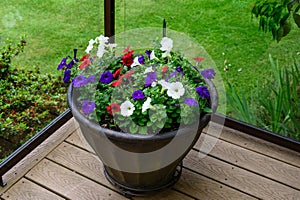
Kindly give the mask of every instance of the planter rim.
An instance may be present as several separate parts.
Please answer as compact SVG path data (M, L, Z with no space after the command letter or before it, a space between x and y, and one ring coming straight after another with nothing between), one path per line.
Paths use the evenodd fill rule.
M183 133L186 131L180 131L176 130L168 132L161 134L148 134L144 135L140 134L133 134L120 132L116 131L106 128L102 127L97 123L94 121L89 120L85 117L82 114L74 104L72 100L72 90L73 88L71 83L68 89L67 96L68 105L73 114L73 116L83 122L83 124L88 126L95 130L99 130L101 132L105 132L106 136L109 138L118 138L124 140L138 140L136 141L143 140L141 141L150 140L160 140L167 139L174 136L174 135ZM211 118L211 115L216 112L216 111L218 104L218 94L215 86L212 81L208 79L204 79L204 81L208 84L210 93L211 99L210 98L212 113L206 113L200 118L198 127L205 127ZM189 126L182 128L183 130L188 129L189 129Z

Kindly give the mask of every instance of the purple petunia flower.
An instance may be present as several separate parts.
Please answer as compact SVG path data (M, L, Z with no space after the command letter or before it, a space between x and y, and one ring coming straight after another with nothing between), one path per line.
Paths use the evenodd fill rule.
M65 67L66 66L67 66L66 62L67 58L68 57L64 58L63 58L58 66L57 70L59 70Z
M72 60L65 66L69 69L71 69L78 61L79 63L79 59L76 57L77 53L77 49L74 49L74 56Z
M84 86L89 83L88 79L84 76L82 75L78 75L80 76L75 77L72 81L74 87L76 88Z
M71 69L75 63L73 59L65 66L69 69Z
M176 69L177 72L182 73L183 73L183 68L180 66L179 65Z
M213 79L216 73L215 72L213 69L209 69L201 71L201 74L204 78L209 79Z
M142 91L141 90L137 90L133 92L132 96L133 100L144 99L145 97Z
M184 101L184 103L190 106L198 106L198 102L193 98L185 98Z
M146 75L148 76L145 78L145 84L146 82L145 87L147 87L151 86L151 84L155 81L157 76L156 73L157 72L150 72Z
M140 64L144 64L144 55L141 55L138 59L138 60Z
M87 79L88 83L93 83L95 80L95 76L94 75L90 75Z
M151 52L151 50L146 50L145 52L148 56L148 58L150 58Z
M66 70L64 71L64 75L63 79L64 83L68 83L70 80L71 74L71 70Z
M107 72L102 73L100 77L100 82L106 84L110 84L111 83L113 79L113 74L109 71L105 71Z
M85 115L87 115L93 112L95 111L93 110L97 107L96 106L95 102L87 100L84 100L82 105L81 109Z
M210 95L209 91L206 86L200 86L196 88L195 89L197 93L198 93L201 98L210 98Z
M169 78L171 78L175 76L176 76L177 72L178 71L173 71L175 72L171 72L169 76Z

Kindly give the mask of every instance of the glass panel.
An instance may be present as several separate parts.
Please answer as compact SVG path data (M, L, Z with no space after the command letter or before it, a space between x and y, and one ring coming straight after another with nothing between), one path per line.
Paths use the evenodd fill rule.
M254 0L238 1L207 0L195 1L189 1L177 0L173 1L155 0L140 1L136 0L116 0L116 33L121 35L115 41L124 42L124 47L131 42L143 41L139 38L150 38L161 37L162 20L167 19L167 36L173 36L174 32L190 37L189 41L181 40L180 47L184 49L191 42L203 47L202 51L193 52L209 58L209 63L202 63L211 68L211 62L218 70L219 79L217 83L221 101L219 112L260 127L294 139L299 140L300 125L299 96L299 45L300 40L299 35L300 30L297 26L297 17L291 15L288 19L292 26L287 25L281 30L280 37L291 27L290 32L278 42L274 40L271 32L264 33L259 28L259 19L250 13L254 5ZM226 87L227 101L223 92L224 85ZM150 27L152 30L151 34L147 31ZM123 31L128 33L122 35Z
M49 1L37 0L0 0L0 6L1 10L0 15L0 30L1 42L0 48L1 83L0 90L1 94L0 103L0 160L26 141L37 132L67 108L66 101L66 89L67 85L64 85L62 80L58 80L57 75L61 75L62 71L57 71L56 69L62 58L68 56L73 56L73 49L78 48L78 57L83 56L84 52L89 40L104 31L103 24L103 1L97 0L90 1L82 0L53 0ZM20 38L23 34L25 37L26 45L23 53L19 53L15 55ZM40 73L34 70L37 66L40 70ZM56 75L51 77L46 74ZM11 72L5 72L7 68ZM10 54L6 53L11 49Z

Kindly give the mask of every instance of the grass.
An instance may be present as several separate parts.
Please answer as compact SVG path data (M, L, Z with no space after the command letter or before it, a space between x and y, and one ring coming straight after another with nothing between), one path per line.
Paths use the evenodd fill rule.
M273 58L279 60L279 66L285 66L290 65L293 57L300 51L298 46L300 42L299 29L294 28L290 34L279 43L272 40L272 35L259 32L257 19L251 17L250 11L254 0L200 0L196 1L182 0L165 1L161 0L116 0L116 32L119 33L133 29L152 27L161 28L163 19L167 19L167 29L181 32L192 38L205 49L217 66L223 78L230 82L239 93L244 93L247 99L260 85L265 83L271 73L271 69L268 60L268 55L272 54ZM8 37L16 40L21 34L26 34L28 43L24 53L13 61L13 66L29 68L33 66L39 66L43 72L57 73L55 69L61 58L68 54L72 55L72 48L78 48L82 56L89 39L104 33L103 22L103 1L95 0L52 0L48 1L36 0L22 0L21 4L19 0L1 0L0 5L5 11L0 13L0 31L3 39ZM8 26L2 21L12 14L16 20L12 26ZM223 71L225 58L231 65L227 73Z
M51 0L47 1L37 0L22 0L22 4L19 0L0 0L0 7L5 8L0 14L0 33L2 33L2 39L9 38L16 41L22 35L26 35L27 45L24 53L14 59L13 64L15 67L32 68L34 65L40 67L42 72L56 73L55 69L61 58L66 56L68 53L72 55L72 49L77 48L83 50L88 43L89 39L94 37L103 31L103 18L99 17L101 12L100 7L101 5L99 0L90 1L82 0L78 1L68 0Z

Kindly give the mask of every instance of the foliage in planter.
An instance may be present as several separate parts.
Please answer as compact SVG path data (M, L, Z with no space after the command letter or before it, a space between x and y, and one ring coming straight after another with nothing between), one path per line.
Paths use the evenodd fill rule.
M273 61L272 57L270 55L270 63L273 73L271 82L266 86L259 89L256 94L252 95L251 101L247 101L244 96L241 96L237 94L233 86L229 84L227 96L228 101L234 116L241 120L264 128L293 139L300 141L300 109L299 111L300 103L300 64L295 60L294 65L289 67L283 68Z
M257 0L251 12L259 19L259 27L265 32L272 32L273 38L279 41L291 31L292 23L292 19L296 25L300 28L300 13L299 15L300 5L299 0Z
M197 122L201 116L208 112L211 112L209 100L210 94L206 83L204 79L213 79L215 74L214 69L205 69L199 64L205 58L195 57L196 65L193 65L181 52L173 51L173 40L164 36L160 41L157 40L153 42L153 49L146 49L140 54L134 54L134 50L128 46L123 52L124 54L120 56L116 56L116 44L112 44L108 43L108 38L101 35L94 40L90 40L89 45L86 51L88 54L81 59L77 59L75 49L73 59L70 56L63 58L57 69L64 71L64 82L72 81L74 101L81 109L82 114L92 120L98 121L102 126L119 131L135 134L145 134L164 133L176 129L181 125L187 126ZM67 63L67 58L71 58L71 62ZM82 63L77 67L72 67L77 65L81 61ZM96 43L98 48L93 48Z

